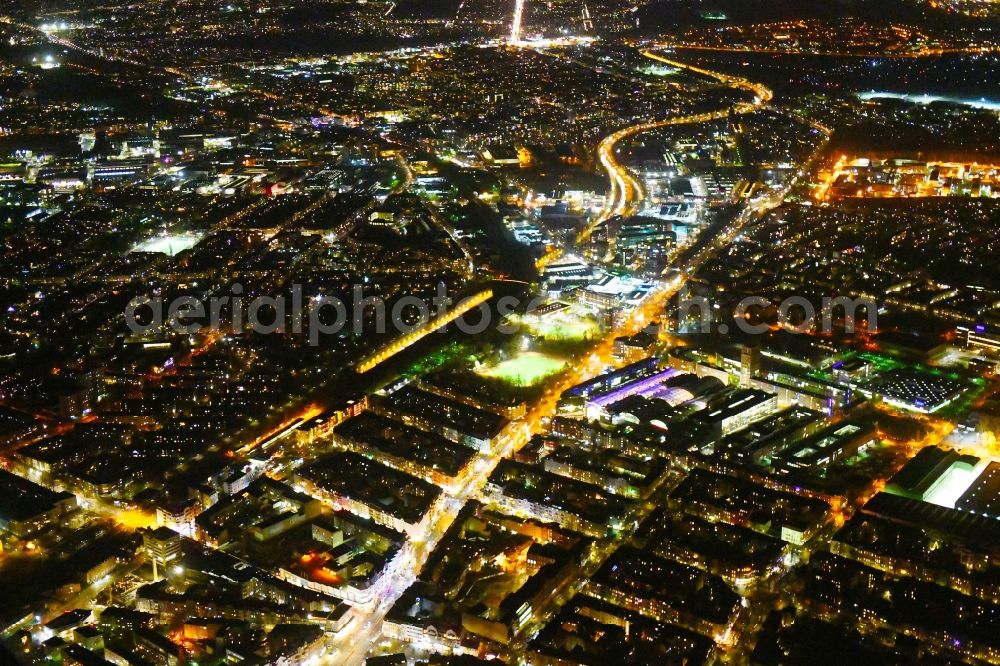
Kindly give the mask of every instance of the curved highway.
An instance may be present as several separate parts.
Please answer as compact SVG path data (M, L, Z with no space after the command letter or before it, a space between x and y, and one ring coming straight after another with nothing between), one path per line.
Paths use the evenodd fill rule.
M646 132L673 125L702 123L727 117L730 113L730 108L716 111L647 122L621 129L605 138L598 146L599 161L608 175L611 188L605 205L600 213L578 236L578 243L586 242L596 228L616 216L629 216L635 213L644 195L642 185L629 169L618 162L615 154L617 146L622 141ZM763 85L743 78L712 71L665 57L645 49L642 53L647 58L717 80L730 87L747 91L755 95L754 103L741 103L732 108L732 112L743 114L759 109L769 103L774 97L773 91Z

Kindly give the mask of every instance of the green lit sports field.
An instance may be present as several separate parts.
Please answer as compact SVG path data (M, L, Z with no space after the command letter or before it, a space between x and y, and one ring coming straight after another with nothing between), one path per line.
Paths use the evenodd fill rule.
M539 338L549 341L581 341L592 338L598 334L600 329L596 324L583 318L571 317L551 317L545 321L529 323L528 327L532 334Z
M483 369L479 371L480 376L502 380L514 386L521 387L529 387L537 385L549 377L563 370L567 364L564 360L536 352L526 352L518 355L493 367Z

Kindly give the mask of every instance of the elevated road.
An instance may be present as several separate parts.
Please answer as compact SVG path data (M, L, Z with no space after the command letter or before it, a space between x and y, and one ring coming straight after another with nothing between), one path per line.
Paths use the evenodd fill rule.
M710 112L681 116L638 124L619 130L605 138L598 146L599 160L610 181L610 191L603 209L577 237L579 245L587 242L595 229L615 217L627 217L635 214L645 195L643 186L631 171L617 160L616 153L617 147L621 142L646 132L674 125L695 124L726 118L732 113L742 114L754 111L770 103L774 96L773 91L762 84L670 59L649 50L641 52L646 58L713 79L727 86L752 93L754 97L754 102L738 104L733 107Z

